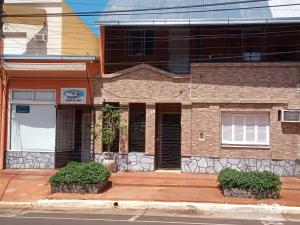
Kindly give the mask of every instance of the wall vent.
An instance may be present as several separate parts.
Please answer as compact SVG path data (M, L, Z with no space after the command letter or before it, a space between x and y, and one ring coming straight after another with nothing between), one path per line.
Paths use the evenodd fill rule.
M37 34L34 36L34 40L37 42L46 42L47 40L47 35L45 34Z

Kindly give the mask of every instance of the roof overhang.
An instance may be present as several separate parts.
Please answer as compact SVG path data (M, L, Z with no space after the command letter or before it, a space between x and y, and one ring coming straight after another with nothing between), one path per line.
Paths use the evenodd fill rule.
M15 62L4 62L4 68L10 78L60 78L58 79L67 78L71 78L75 79L80 78L87 78L87 66L85 62L77 63L33 63L27 62L29 63Z
M5 62L4 64L4 68L5 70L24 71L86 71L86 63L19 63L9 62Z
M217 20L199 20L195 19L189 20L155 20L133 21L105 21L97 20L96 23L97 24L101 26L143 26L141 25L148 26L155 26L172 25L176 26L177 25L228 25L239 25L262 24L285 24L300 23L300 17L292 17L294 18L263 19L251 20L239 19Z

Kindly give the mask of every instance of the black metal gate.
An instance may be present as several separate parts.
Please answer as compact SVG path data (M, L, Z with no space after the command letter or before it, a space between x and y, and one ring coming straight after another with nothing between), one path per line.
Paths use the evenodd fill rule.
M160 145L158 149L156 155L156 167L159 169L180 169L181 165L181 114L177 113L163 113L161 116L161 124Z
M87 162L93 160L93 142L91 134L91 128L93 121L92 110L78 107L58 107L57 110L56 135L55 163L55 167L58 168L65 166L68 162L72 161L81 162Z
M146 119L145 104L130 104L129 117L129 152L144 152L145 150L145 137Z

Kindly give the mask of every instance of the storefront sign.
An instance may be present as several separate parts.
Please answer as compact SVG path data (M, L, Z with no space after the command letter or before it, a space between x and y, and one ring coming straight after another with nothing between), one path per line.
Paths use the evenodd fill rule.
M16 105L16 113L30 113L30 106L28 105Z
M86 89L84 88L62 88L61 91L61 103L64 104L86 104Z

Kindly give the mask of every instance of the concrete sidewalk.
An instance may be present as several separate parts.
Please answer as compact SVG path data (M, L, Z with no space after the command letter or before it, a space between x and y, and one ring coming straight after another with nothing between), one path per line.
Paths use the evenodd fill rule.
M280 199L276 200L262 200L239 198L224 197L218 187L216 175L202 175L175 173L158 172L148 173L117 173L112 175L111 179L113 186L105 192L100 194L69 194L61 193L51 194L48 182L49 177L56 172L53 170L5 170L0 173L0 196L2 202L33 202L39 200L100 200L113 201L164 202L172 202L176 203L183 202L203 203L260 205L261 204L275 204L289 206L296 206L300 207L300 179L296 178L282 178L283 188Z

